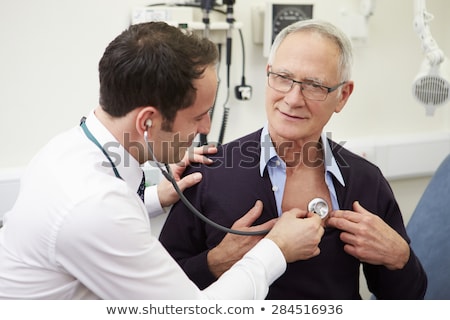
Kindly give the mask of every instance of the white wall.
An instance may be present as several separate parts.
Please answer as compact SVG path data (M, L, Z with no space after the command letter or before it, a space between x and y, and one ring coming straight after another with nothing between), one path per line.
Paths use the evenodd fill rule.
M1 145L0 172L12 168L25 166L36 152L54 135L77 124L79 119L98 104L98 85L97 64L107 44L130 23L130 14L132 6L147 4L152 1L124 0L81 0L77 1L59 0L1 0L0 6L0 114L2 121L0 128ZM368 22L369 36L364 46L355 46L355 61L354 70L355 90L347 105L341 113L334 116L326 129L336 141L353 141L366 138L377 141L381 138L409 134L423 135L450 131L448 104L437 109L434 117L426 117L424 107L415 101L411 93L411 84L424 57L419 39L413 28L413 0L375 0L375 12ZM249 101L237 101L232 93L229 103L230 115L224 141L228 141L258 128L265 122L264 101L264 71L266 60L262 54L262 45L255 45L252 40L252 11L256 5L264 5L264 0L237 0L234 9L235 18L242 24L246 50L246 80L253 88L253 98ZM450 55L450 40L448 36L450 21L447 16L450 11L450 2L445 0L431 0L427 2L427 10L435 16L430 25L433 37L442 49ZM357 13L359 0L315 0L315 16L340 23L341 12ZM231 88L241 83L242 56L237 30L233 35L233 48ZM222 71L222 85L215 110L210 142L218 139L225 93L224 67ZM432 158L439 152L431 152L417 157ZM405 202L415 203L418 198L406 196Z
M0 83L1 147L0 168L21 166L26 165L33 155L51 136L76 124L80 117L96 106L98 101L97 64L107 43L129 24L131 7L148 1L126 0L81 0L77 1L59 0L1 0L0 5ZM415 101L411 93L411 84L423 59L420 42L412 27L413 15L413 0L376 0L374 14L369 20L369 37L366 45L355 48L355 64L354 69L355 91L343 112L335 115L326 129L339 141L346 141L356 137L449 131L449 105L439 107L434 117L426 117L424 108ZM254 4L263 4L264 0L243 1L237 0L234 9L236 19L242 23L247 53L246 82L253 87L253 97L251 101L240 102L231 95L229 124L225 136L226 142L261 126L265 120L263 93L265 79L264 70L266 60L262 55L262 46L252 44L251 11ZM445 52L450 52L450 40L446 32L450 26L450 21L445 13L450 12L450 2L443 0L429 0L426 7L435 17L430 26L434 38ZM316 0L315 15L339 23L340 12L345 8L349 13L357 10L358 0ZM231 88L240 83L241 73L241 54L238 33L234 32ZM222 87L215 113L210 140L217 140L224 94Z

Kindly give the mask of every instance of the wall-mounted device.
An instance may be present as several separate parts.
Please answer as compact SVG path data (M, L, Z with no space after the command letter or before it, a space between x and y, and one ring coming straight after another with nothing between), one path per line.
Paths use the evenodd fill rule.
M422 42L422 47L425 58L421 65L420 70L413 83L413 94L416 99L426 107L426 116L434 116L435 108L446 103L450 100L450 78L448 60L443 51L441 50L432 36L429 27L429 22L434 18L426 9L425 0L415 0L414 5L416 15L414 19L414 28L419 37Z
M314 18L313 17L314 0L307 1L275 0L270 0L266 2L264 30L264 34L263 53L266 58L269 54L270 48L277 34L285 27L297 21Z
M369 35L369 18L374 14L375 6L375 0L359 0L359 9L355 10L355 8L349 8L346 6L342 6L340 10L340 14L336 24L345 32L352 42L353 46L365 46L367 43Z
M228 32L230 28L230 24L226 21L214 19L205 24L205 20L199 7L176 5L158 5L138 6L132 7L131 20L131 24L135 24L152 21L164 21L169 24L183 29L187 29L200 34L204 34L206 27L208 30L208 38L215 43L226 43L226 32ZM242 23L236 21L232 24L234 29L239 29L242 27ZM215 18L221 14L216 14ZM213 12L211 9L211 15Z
M321 8L315 0L267 0L262 4L256 4L252 5L252 33L253 43L257 45L263 45L263 55L267 57L274 39L281 29L294 22L305 19L322 17ZM332 22L339 26L349 37L354 45L365 45L368 37L368 22L370 17L374 14L375 4L375 0L359 0L359 9L348 8L344 4L338 12L338 16ZM351 3L357 5L356 0Z

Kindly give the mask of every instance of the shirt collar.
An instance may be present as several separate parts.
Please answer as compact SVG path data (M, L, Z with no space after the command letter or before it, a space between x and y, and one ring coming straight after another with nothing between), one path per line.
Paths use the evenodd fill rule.
M98 142L108 154L113 162L120 175L130 188L137 191L142 179L142 170L137 160L130 154L123 147L111 133L99 120L96 116L93 109L86 119L86 125ZM110 168L112 175L113 173L112 167Z
M262 129L260 141L261 145L260 166L260 173L262 177L266 167L270 161L279 161L284 166L286 166L284 162L277 154L268 131L268 127L267 123ZM321 140L323 141L325 162L325 170L334 176L339 182L343 186L345 186L345 182L332 152L326 133L321 133Z

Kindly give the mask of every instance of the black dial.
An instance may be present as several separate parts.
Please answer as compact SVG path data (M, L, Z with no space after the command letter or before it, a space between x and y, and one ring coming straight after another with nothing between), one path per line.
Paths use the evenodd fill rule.
M312 5L288 5L278 4L280 5L273 4L273 23L272 38L272 42L280 31L287 26L297 21L308 19L312 18Z

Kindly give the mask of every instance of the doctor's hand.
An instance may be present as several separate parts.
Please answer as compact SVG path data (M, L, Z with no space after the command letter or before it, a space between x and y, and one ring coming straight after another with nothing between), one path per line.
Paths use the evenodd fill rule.
M246 253L262 239L266 235L258 235L246 236L227 233L219 244L208 252L207 257L207 261L209 269L214 276L219 277L226 271ZM256 226L251 226L261 215L263 207L263 204L259 199L255 204L244 216L239 219L232 225L232 229L243 231L259 231L271 229L275 223L277 219L273 219Z
M213 161L204 155L217 153L217 147L210 145L205 146L197 147L193 147L188 150L182 160L182 161L176 164L171 164L170 167L173 175L181 191L183 191L201 181L202 177L201 173L197 172L188 175L182 178L181 177L187 166L193 163L211 164ZM180 199L171 182L163 177L157 188L158 197L162 207L167 207L172 205Z
M340 238L345 244L343 249L348 253L361 261L376 265L383 265L392 270L402 269L409 259L410 251L408 243L393 229L378 216L368 211L356 201L353 204L353 211L347 210L338 210L330 213L330 216L326 222L327 226L336 228L342 230Z
M281 250L287 262L292 262L300 260L306 260L311 258L320 254L319 244L324 233L324 228L322 225L322 219L316 214L298 209L292 209L283 213L269 233L267 234L266 238L270 239L276 243Z

